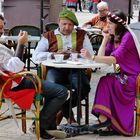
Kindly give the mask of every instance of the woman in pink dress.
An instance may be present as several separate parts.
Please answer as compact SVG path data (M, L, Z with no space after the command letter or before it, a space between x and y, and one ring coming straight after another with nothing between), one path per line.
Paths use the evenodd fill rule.
M89 126L89 130L93 131L98 130L103 128L101 127L106 127L110 129L110 131L99 131L99 134L102 135L114 134L114 131L122 135L128 136L132 136L134 131L134 112L136 92L136 79L140 71L140 54L137 52L140 52L140 48L138 46L138 42L133 33L127 28L126 23L127 18L122 11L118 10L108 14L108 33L103 33L104 37L97 56L91 56L86 49L81 49L81 55L86 58L91 59L95 61L110 64L119 64L120 68L120 73L109 73L101 78L96 89L96 93L92 110L92 114L96 116L99 121L95 125Z

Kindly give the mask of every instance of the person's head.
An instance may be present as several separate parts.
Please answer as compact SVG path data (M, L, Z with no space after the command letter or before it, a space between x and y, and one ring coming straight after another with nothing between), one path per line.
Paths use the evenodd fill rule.
M119 40L117 41L121 40L122 37L127 30L126 25L125 27L127 19L127 18L125 14L120 10L114 10L113 12L109 12L108 15L108 29L109 33L115 36L116 36L116 41Z
M0 37L3 33L4 35L4 29L5 21L4 17L0 14Z
M59 24L58 22L59 26L59 29L62 34L67 35L71 34L73 30L75 24L77 27L78 25L79 24L77 19L75 15L72 11L65 9L61 11L59 15Z
M107 17L108 10L108 6L107 2L102 1L97 4L97 9L100 17L102 18L103 17Z

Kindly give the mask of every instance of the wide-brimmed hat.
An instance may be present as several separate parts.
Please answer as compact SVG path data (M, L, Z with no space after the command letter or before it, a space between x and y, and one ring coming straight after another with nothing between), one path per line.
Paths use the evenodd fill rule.
M67 9L62 10L59 14L59 18L66 18L70 20L74 23L74 25L78 26L79 24L77 19L74 13L71 11Z

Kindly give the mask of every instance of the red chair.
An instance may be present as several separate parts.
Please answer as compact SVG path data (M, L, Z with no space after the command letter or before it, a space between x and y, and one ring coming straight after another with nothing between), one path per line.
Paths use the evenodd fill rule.
M11 75L9 77L5 76L4 75L6 74L0 71L0 79L1 81L7 79L5 83L2 86L1 84L0 97L0 109L3 110L2 108L3 102L4 100L9 102L12 109L14 110L14 105L16 104L21 111L16 114L11 112L13 114L11 115L5 115L5 111L0 112L0 121L4 120L8 118L12 118L12 116L15 120L16 122L16 119L21 119L22 121L22 130L25 134L26 132L26 120L33 120L35 121L36 129L36 139L39 140L40 136L40 126L39 122L40 106L41 94L40 96L41 90L41 84L40 80L38 76L32 72L22 72ZM30 80L33 84L34 85L34 89L25 89L17 91L11 91L11 86L10 86L13 81L18 83L18 80L21 80L22 78L26 78ZM34 110L32 110L32 113L35 115L26 116L26 111L30 109L32 104L34 105ZM36 79L37 83L37 84L35 83L33 79L31 79L31 75L32 76ZM10 106L9 109L10 111ZM2 85L2 82L1 83Z

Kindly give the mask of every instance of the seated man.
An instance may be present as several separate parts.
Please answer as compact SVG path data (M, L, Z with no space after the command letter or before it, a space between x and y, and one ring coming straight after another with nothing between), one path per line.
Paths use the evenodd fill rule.
M86 32L84 30L80 30L73 27L75 26L73 25L78 26L78 22L76 17L74 13L70 11L65 9L66 10L61 11L59 15L59 28L53 31L48 32L44 33L42 38L39 42L37 47L33 54L33 60L36 61L41 61L46 60L48 55L59 52L66 54L65 53L69 50L75 51L79 53L82 48L87 48L92 55L93 53L92 46ZM71 74L69 69L48 67L50 68L47 68L47 80L52 82L54 83L58 83L64 85L72 83L72 88L76 90L74 92L72 95L72 107L75 107L77 104L77 92L78 84L77 86L78 80L78 71L77 69L73 69ZM83 100L88 94L90 90L90 86L89 81L87 77L84 72L82 72L81 81L81 89L82 93L81 94L81 100ZM64 104L62 108L62 112L63 116L67 119L68 122L75 122L73 112L72 114L71 112L72 116L70 119L69 112L69 100L67 100Z
M54 139L54 136L53 136L48 133L52 133L48 130L56 130L56 122L55 118L56 114L60 109L62 105L65 101L67 97L67 90L64 86L54 83L52 83L48 81L42 81L42 95L44 98L44 104L42 109L40 113L40 134L41 138L46 139ZM0 56L1 60L0 67L0 71L5 72L5 71L9 71L15 73L20 72L24 67L24 63L20 60L22 56L24 48L24 45L27 41L28 36L27 32L24 31L19 33L18 43L17 48L15 54L9 49L4 46L5 45L0 44L1 50ZM23 78L19 85L16 86L11 90L16 91L22 89L28 88L29 89L33 89L34 87L34 86L30 80L26 79ZM60 132L59 136L63 134L63 138L64 137L64 133ZM0 22L4 22L4 20L0 20ZM59 132L58 130L57 133Z
M108 4L105 2L102 1L97 4L98 15L97 15L90 20L84 23L83 26L83 27L87 27L85 26L90 25L94 27L99 28L103 30L105 27L106 29L107 23L107 18L108 8Z

